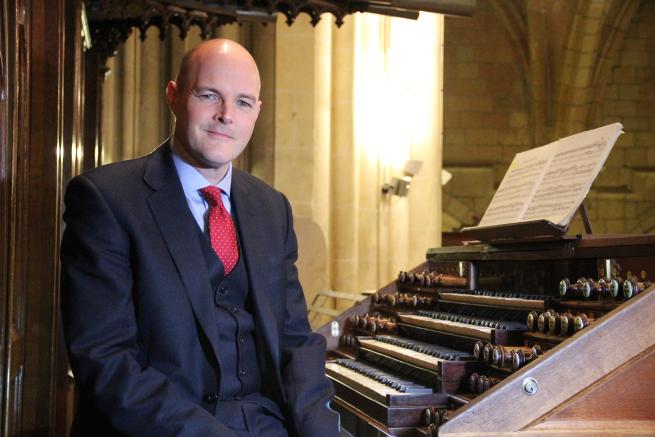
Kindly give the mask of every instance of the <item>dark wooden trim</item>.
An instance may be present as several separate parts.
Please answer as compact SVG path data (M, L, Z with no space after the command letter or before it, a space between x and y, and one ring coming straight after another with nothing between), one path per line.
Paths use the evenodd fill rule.
M1 221L0 234L0 283L4 292L0 304L2 353L1 362L3 395L2 412L2 435L51 435L59 428L58 435L64 435L67 422L60 423L60 413L65 420L69 403L58 396L61 378L67 370L59 329L59 264L58 260L63 188L75 169L73 152L77 150L81 128L81 50L79 24L80 0L56 0L45 2L22 0L2 0L2 17L0 115L0 172L2 183L0 190Z

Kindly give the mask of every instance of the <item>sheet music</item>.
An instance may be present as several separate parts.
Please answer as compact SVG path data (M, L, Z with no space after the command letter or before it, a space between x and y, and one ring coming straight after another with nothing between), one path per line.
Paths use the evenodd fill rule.
M517 154L514 158L508 170L478 226L488 226L516 222L520 221L528 205L527 199L531 197L543 174L543 169L547 164L553 152L549 149L550 145Z
M543 219L562 226L568 225L601 169L622 129L621 123L614 123L600 128L580 133L541 147L517 154L479 225L484 226L496 225Z

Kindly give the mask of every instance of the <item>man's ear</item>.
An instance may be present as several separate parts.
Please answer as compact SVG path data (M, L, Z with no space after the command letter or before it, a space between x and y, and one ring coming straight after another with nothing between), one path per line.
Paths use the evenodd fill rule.
M176 113L175 108L177 99L178 87L175 81L169 81L166 87L166 100L169 108L174 115Z

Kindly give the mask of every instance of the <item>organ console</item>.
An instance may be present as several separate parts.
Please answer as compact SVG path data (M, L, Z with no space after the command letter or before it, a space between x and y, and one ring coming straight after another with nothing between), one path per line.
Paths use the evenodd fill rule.
M336 389L332 406L342 414L342 425L356 436L381 435L398 436L475 435L511 433L525 434L577 432L583 434L622 432L630 434L655 432L655 393L642 381L655 372L655 323L651 323L655 307L655 289L647 277L655 271L655 236L586 236L449 247L427 250L427 261L413 269L400 272L396 280L319 329L328 342L327 375ZM631 275L632 271L642 272L640 279Z

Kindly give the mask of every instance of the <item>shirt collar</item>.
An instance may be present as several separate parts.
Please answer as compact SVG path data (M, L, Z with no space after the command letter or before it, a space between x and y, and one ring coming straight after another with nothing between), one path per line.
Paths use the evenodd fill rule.
M197 169L185 161L172 149L172 157L185 194L197 193L201 189L209 185L212 185L203 175L199 173ZM232 164L230 161L226 174L216 186L224 192L229 198L231 193L232 168Z

